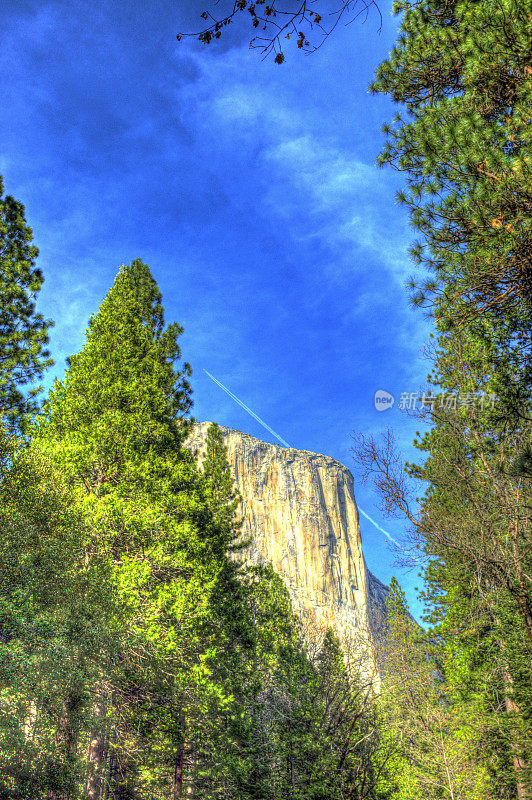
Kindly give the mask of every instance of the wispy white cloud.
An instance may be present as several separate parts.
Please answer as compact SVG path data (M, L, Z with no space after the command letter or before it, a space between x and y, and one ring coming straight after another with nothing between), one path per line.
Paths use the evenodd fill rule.
M300 188L310 191L313 197L320 207L326 210L342 205L351 196L369 188L376 180L376 170L371 166L351 157L337 146L327 144L308 132L295 138L285 139L266 150L264 157L272 166L282 170L291 176L292 182Z
M377 167L362 161L336 144L328 144L309 133L304 136L283 142L265 152L265 157L279 175L269 195L270 206L279 213L293 214L294 209L289 204L296 204L306 210L309 219L318 221L316 226L306 235L323 241L336 248L355 247L369 252L402 284L410 270L409 260L406 253L409 237L405 226L383 207L383 198L387 193L392 201L393 189ZM291 185L297 191L291 195L287 188Z
M204 134L212 143L206 152L240 152L243 172L251 170L257 189L257 202L264 206L264 212L289 223L290 236L296 241L313 241L343 254L336 262L334 273L338 276L340 269L351 270L345 249L361 250L377 258L392 279L402 286L411 269L407 249L411 237L404 217L397 215L394 208L395 185L392 176L383 172L371 161L358 157L354 141L345 142L339 130L324 125L322 105L312 109L298 101L286 85L279 86L276 78L260 83L255 75L246 74L242 53L232 50L214 72L210 61L202 63L201 77L195 82L196 98L187 111L194 118L196 134L203 126ZM192 87L185 87L183 91L189 96ZM243 176L235 176L238 184Z

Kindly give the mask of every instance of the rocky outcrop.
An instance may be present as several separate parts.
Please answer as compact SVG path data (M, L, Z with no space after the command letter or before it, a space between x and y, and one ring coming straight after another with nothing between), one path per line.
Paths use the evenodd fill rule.
M345 647L359 649L368 645L377 622L382 619L387 588L368 571L364 560L352 475L347 468L330 457L310 452L268 444L244 433L221 427L228 453L228 459L242 498L243 537L252 541L241 557L256 564L271 563L288 588L294 609L309 629L324 629L329 626L335 630ZM209 423L195 424L188 446L199 453L203 448Z

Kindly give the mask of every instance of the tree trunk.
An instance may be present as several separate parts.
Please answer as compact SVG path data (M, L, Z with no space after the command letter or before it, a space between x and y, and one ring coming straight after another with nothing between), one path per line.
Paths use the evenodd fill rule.
M501 655L502 666L501 670L502 684L502 689L506 713L509 718L516 716L523 719L519 708L513 699L513 680L510 672L510 668L504 654L504 645L502 640L498 638L498 645ZM515 740L515 734L512 729L511 736L510 746L512 753L512 760L516 778L516 782L517 800L528 800L530 797L530 792L523 780L523 774L527 766L520 756L518 743ZM496 626L500 629L501 625L500 619L494 613L493 618Z
M289 751L289 755L287 759L288 763L288 767L290 779L291 797L295 797L295 772L294 767L293 746L292 729L292 725L293 724L289 723L289 730L290 740Z
M84 790L86 797L90 800L100 800L102 789L103 768L107 757L108 747L108 743L107 734L105 728L105 720L107 709L107 700L103 690L94 704L93 709L95 724L94 730L91 735L87 758L87 776Z
M34 737L36 720L38 711L36 701L32 699L29 704L24 722L23 729L24 737L26 742L32 741Z
M187 744L186 715L182 709L179 713L177 722L179 731L174 764L173 787L172 800L178 800L184 796L187 762Z
M519 549L518 536L518 523L517 519L511 529L512 547L517 574L519 587L518 600L523 617L525 628L532 643L532 612L530 596L527 587L527 582L525 578L521 553Z
M56 734L56 741L61 760L68 766L73 766L77 753L77 749L79 729L78 723L79 723L78 715L82 700L80 694L75 691L71 691L63 701ZM71 794L71 787L64 787L48 789L47 800L70 800Z
M179 800L183 795L185 772L185 744L184 740L179 745L176 752L174 771L173 794L173 800Z
M292 748L292 744L291 742L290 749L289 763L290 771L291 787L292 797L296 796L295 795L295 777L294 764Z
M516 779L517 800L528 800L530 794L527 785L523 782L523 778L527 765L520 756L518 746L514 739L514 735L512 731L512 741L510 744L512 752L512 758ZM504 666L503 671L504 701L506 711L510 719L514 715L520 715L520 709L513 700L511 696L513 689L513 682L507 666Z

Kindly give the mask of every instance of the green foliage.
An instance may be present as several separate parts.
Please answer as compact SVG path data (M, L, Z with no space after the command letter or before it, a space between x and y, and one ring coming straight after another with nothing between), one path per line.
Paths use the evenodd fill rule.
M1 440L0 653L0 796L16 800L106 800L172 800L192 794L197 800L264 800L287 796L308 800L377 799L379 732L371 702L371 686L347 665L336 637L329 631L316 654L308 652L285 587L270 567L245 567L246 546L236 514L240 498L234 487L219 426L210 426L202 459L198 461L184 445L189 431L190 367L177 365L179 326L165 326L160 294L147 266L138 260L122 268L98 313L91 319L84 348L71 358L64 380L56 383L24 447L6 432Z
M46 348L48 341L48 331L52 323L43 319L42 315L35 313L35 299L43 283L42 272L34 265L39 251L32 244L32 230L26 224L24 206L9 196L3 197L3 184L0 177L0 415L5 425L17 429L23 429L37 409L36 397L41 388L34 386L25 392L23 388L41 378L44 370L53 363Z
M440 629L433 628L427 632L418 627L410 616L404 595L394 578L388 600L389 618L389 631L384 648L385 676L379 701L380 710L386 730L384 741L390 755L387 774L381 784L397 800L458 797L462 800L478 800L485 797L503 796L497 793L500 786L492 782L484 738L490 727L474 696L459 690L465 686L452 671L451 664L463 663L463 652L456 651Z
M102 649L97 661L93 701L106 706L105 745L108 779L113 791L126 792L135 784L150 792L170 781L170 762L183 747L188 715L205 714L212 704L225 703L224 686L213 679L212 664L218 660L224 640L216 634L221 609L212 610L212 600L230 580L225 549L233 535L228 516L216 508L216 477L203 476L183 443L189 427L184 418L191 405L188 364L176 371L174 363L180 354L177 339L181 329L176 324L165 328L159 293L148 268L138 260L121 269L98 314L91 319L85 348L72 358L63 383L57 382L34 431L35 444L46 451L66 477L77 507L87 521L86 553L90 563L99 557L110 569L117 635L110 649ZM148 769L143 761L149 752Z
M45 455L37 449L24 447L10 436L3 433L0 445L3 455L7 454L11 468L3 473L0 488L0 528L2 532L0 552L0 788L5 797L34 799L47 797L47 791L69 791L82 774L80 758L61 729L66 706L70 703L72 730L77 735L78 727L86 716L81 699L91 679L91 663L98 648L112 641L114 632L106 564L95 558L89 565L86 558L84 520L73 507L71 493L62 476Z
M402 734L399 756L406 760L409 784L397 796L423 796L432 779L433 791L464 798L524 798L529 795L532 616L530 485L528 473L532 387L531 354L532 256L530 188L532 145L530 132L532 4L512 1L402 0L393 8L403 14L399 39L388 60L379 67L372 90L387 93L407 109L386 130L387 144L380 161L407 173L407 188L399 194L421 239L410 250L416 265L424 271L420 280L411 282L414 304L430 309L439 332L429 381L436 391L434 405L421 413L432 428L416 443L426 459L422 465L406 465L410 478L423 481L425 491L419 514L403 504L414 530L414 540L427 562L425 598L431 627L426 637L416 635L401 612L402 600L394 587L390 609L390 647L403 655L404 664L391 657L390 677L396 670L402 691L390 694L392 711L409 695L415 712L401 706L414 733L409 751ZM451 392L471 400L458 406L445 401ZM394 480L382 481L392 505ZM428 703L416 695L416 682L423 686ZM430 739L439 728L445 748ZM420 676L430 663L436 677ZM416 728L416 719L425 719L424 727ZM493 395L494 405L481 399Z
M400 37L389 59L379 67L372 90L387 93L406 107L407 115L384 129L389 140L380 160L408 173L408 187L398 198L409 207L412 225L422 237L412 248L414 263L429 270L428 278L413 283L415 304L431 307L441 330L449 330L482 316L495 328L502 320L508 331L503 350L492 351L492 370L501 372L500 359L511 357L518 370L505 370L512 389L511 408L523 411L530 399L532 385L531 358L532 251L531 204L532 149L531 126L532 75L528 56L532 47L532 6L529 0L465 2L458 0L426 0L396 3L395 10L403 13Z
M476 337L474 325L440 335L433 377L444 391L452 388L471 393L472 402L453 409L436 400L433 409L424 414L433 425L416 445L427 457L423 466L407 467L412 476L425 482L426 490L416 522L418 543L429 560L426 579L427 622L432 626L429 634L445 686L445 701L454 720L455 743L468 766L468 775L477 775L480 783L460 790L474 798L526 796L525 787L530 781L530 659L531 645L530 520L526 510L530 502L530 488L525 477L515 469L516 455L525 449L530 430L527 424L488 406L483 407L475 390L479 387L489 390L499 385L504 376L491 373L484 349L486 337ZM487 320L478 323L489 333Z
M223 444L223 438L221 428L214 423L209 426L201 466L202 472L206 481L210 508L212 512L214 521L223 538L225 545L226 552L244 550L249 543L244 541L236 541L242 524L236 520L237 509L241 499L235 485L227 459L227 449Z

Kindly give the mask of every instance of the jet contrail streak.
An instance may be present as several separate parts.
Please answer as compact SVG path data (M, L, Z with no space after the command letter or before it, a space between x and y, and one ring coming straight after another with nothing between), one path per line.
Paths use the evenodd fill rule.
M367 519L380 531L392 542L397 546L403 549L397 540L393 537L383 528L376 522L358 505L358 509L363 516Z
M291 446L271 428L257 415L218 380L206 370L204 368L204 372L221 388L239 405L246 411L287 448Z
M256 420L279 441L288 448L291 446L271 428L245 404L238 398L226 387L205 369L203 371L240 406ZM361 514L369 521L392 542L401 549L403 549L397 540L393 537L364 511L358 505L357 507Z

